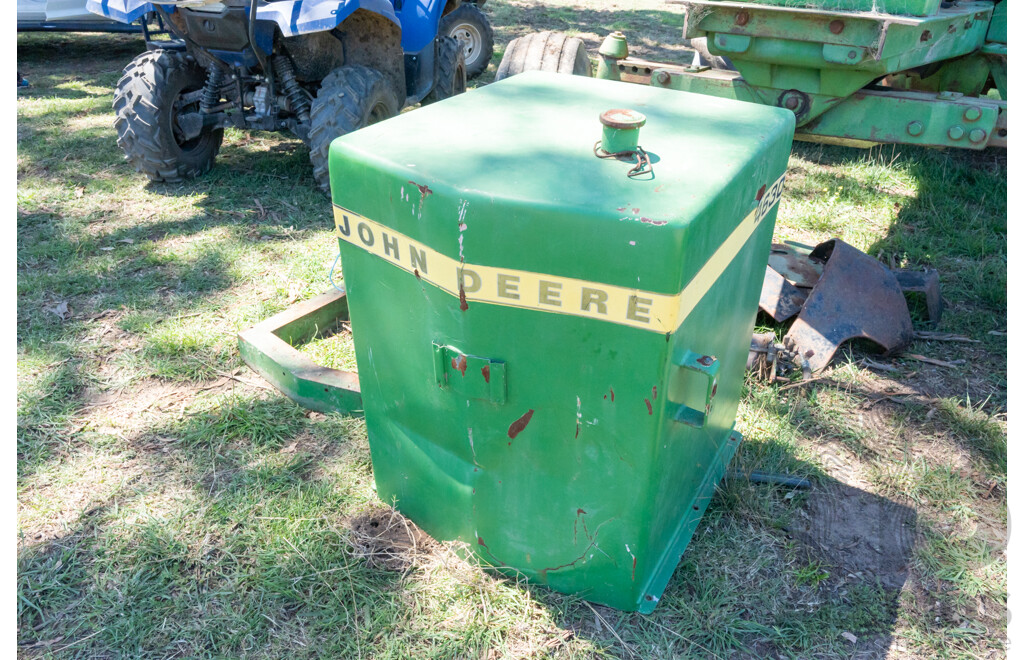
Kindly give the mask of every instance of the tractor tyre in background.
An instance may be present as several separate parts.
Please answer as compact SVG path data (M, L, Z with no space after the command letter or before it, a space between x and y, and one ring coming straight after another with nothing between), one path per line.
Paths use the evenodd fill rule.
M223 129L205 130L195 137L185 141L177 124L177 114L187 111L198 111L199 99L185 105L180 104L182 95L203 88L206 77L205 70L182 53L157 49L140 54L126 68L115 89L113 103L118 146L122 149L128 162L152 181L173 183L205 173L211 168L223 138Z
M309 139L310 155L315 180L321 189L330 195L329 156L330 143L337 137L397 115L400 108L399 101L382 73L374 69L356 65L346 65L337 68L325 77L311 106Z
M436 57L437 66L434 87L428 95L421 101L424 105L449 98L466 91L467 71L464 59L464 52L462 44L453 37L439 36Z
M492 27L486 15L476 4L462 4L457 9L442 17L438 34L456 38L462 46L468 79L472 79L480 75L487 67L493 54L494 37Z
M527 71L544 71L585 76L591 76L591 65L584 42L576 37L570 37L563 33L545 31L527 35L512 40L506 49L496 75L496 81Z

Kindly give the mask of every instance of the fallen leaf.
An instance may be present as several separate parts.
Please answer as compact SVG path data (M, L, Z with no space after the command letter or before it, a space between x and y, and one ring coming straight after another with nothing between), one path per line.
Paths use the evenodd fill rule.
M115 249L114 247L100 247L99 249L102 251L111 251Z
M124 239L119 239L115 242L120 243L133 244L134 240L130 238L122 238Z
M84 195L85 190L84 187L77 187L75 190L75 197L78 198L82 198Z
M66 319L70 315L69 312L68 304L65 300L50 308L46 308L46 310L56 315L62 320Z
M299 294L300 294L304 287L301 283L292 283L289 287L289 295L287 301L288 304L292 304L297 298Z
M291 453L295 453L297 446L297 440L288 445L288 446L281 449L280 452L284 454Z
M852 643L856 644L858 640L857 636L847 631L843 631L840 635Z

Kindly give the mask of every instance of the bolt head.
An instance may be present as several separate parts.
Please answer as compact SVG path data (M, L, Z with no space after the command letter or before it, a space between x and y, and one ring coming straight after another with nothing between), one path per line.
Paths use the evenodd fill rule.
M962 139L965 133L964 129L960 126L957 125L950 128L947 133L948 137L953 140L958 140Z
M795 97L791 96L785 100L784 104L787 109L794 110L799 106L799 100Z
M965 110L963 116L966 121L975 121L980 118L982 113L980 109L975 107L970 107Z
M660 71L657 75L657 80L659 84L666 85L670 82L671 78L670 74L665 71Z
M735 22L736 24L742 26L746 25L749 21L749 13L745 11L741 11L736 15Z
M923 123L919 121L912 121L907 125L907 129L908 134L912 136L917 137L923 134L925 128Z
M840 20L833 20L829 25L829 30L834 34L839 34L844 31L845 26L844 22Z
M985 140L987 133L983 129L977 128L970 131L969 136L969 140L973 143L979 143Z

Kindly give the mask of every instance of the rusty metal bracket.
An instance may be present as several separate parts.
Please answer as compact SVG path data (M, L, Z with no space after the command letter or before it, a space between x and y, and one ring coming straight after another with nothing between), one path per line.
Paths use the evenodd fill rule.
M335 412L362 415L362 403L358 375L351 372L323 367L314 363L293 347L335 331L341 323L348 320L347 298L344 291L334 290L314 298L294 305L286 310L238 334L239 351L246 364L279 390L304 407L321 412Z
M838 239L833 239L817 246L808 257L820 260L825 264L823 271L786 336L783 342L806 361L812 371L817 371L826 366L842 343L852 338L866 338L878 344L889 353L908 345L913 337L913 327L905 298L896 275L875 259Z
M892 270L904 294L913 292L914 293L924 293L929 320L933 327L938 326L943 310L943 302L940 290L938 274L935 270L929 269L922 271L917 271L902 269Z
M759 307L777 321L782 322L796 315L803 306L808 296L820 277L823 269L823 262L817 259L811 260L808 253L813 249L806 245L803 252L793 244L776 243L771 246L768 264L759 303Z

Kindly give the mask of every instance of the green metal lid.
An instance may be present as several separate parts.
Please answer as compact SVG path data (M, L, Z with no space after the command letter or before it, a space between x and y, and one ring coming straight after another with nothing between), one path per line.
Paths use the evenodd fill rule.
M464 237L456 225L470 224L475 263L495 263L545 273L567 245L584 244L596 254L623 255L604 259L609 281L649 283L652 288L678 291L679 281L699 268L699 258L757 206L756 193L779 178L778 163L788 155L794 128L793 113L784 109L626 83L530 71L339 137L332 145L330 158L334 203L372 219L459 260ZM602 138L601 114L619 107L633 111L616 117L630 121L646 118L638 144L649 156L653 174L629 178L631 162L595 156L595 146ZM594 277L582 262L563 258L565 277ZM694 241L695 262L678 266L680 246ZM702 229L700 238L687 238L696 219L711 227Z

